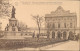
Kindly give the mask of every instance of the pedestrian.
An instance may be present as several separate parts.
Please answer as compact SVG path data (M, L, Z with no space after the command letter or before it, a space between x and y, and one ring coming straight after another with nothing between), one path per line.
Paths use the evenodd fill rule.
M37 34L37 38L39 38L39 34Z
M35 30L32 36L33 39L35 36Z

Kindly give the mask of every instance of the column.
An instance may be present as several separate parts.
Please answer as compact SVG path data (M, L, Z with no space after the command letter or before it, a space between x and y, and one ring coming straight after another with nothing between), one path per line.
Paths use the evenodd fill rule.
M67 31L66 40L68 39L69 35L69 31Z
M52 38L52 31L50 31L49 39L50 38Z
M61 39L63 39L63 32L61 32L61 36L62 34Z
M57 31L55 31L55 39L57 39Z

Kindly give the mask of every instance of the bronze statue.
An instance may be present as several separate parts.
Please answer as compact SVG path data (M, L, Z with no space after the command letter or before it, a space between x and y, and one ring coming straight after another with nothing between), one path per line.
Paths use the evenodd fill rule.
M15 18L15 9L13 5L12 12L12 18Z

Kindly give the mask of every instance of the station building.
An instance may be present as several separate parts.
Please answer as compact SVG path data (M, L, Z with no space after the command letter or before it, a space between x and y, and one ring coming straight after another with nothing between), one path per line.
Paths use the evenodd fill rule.
M45 23L46 21L45 26L47 30L47 34L49 38L52 38L57 39L55 38L60 39L68 39L70 37L75 35L75 30L77 26L77 17L76 13L70 13L70 10L66 11L62 8L64 7L59 6L55 11L53 11L49 14L45 14Z

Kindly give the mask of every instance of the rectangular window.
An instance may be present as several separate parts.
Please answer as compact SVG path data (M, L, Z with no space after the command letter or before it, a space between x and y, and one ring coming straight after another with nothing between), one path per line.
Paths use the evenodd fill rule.
M58 28L60 28L60 23L58 23Z
M50 28L50 24L48 22L47 24L47 28Z
M72 28L72 23L70 23L70 28Z
M64 23L64 27L66 28L66 23Z
M55 28L55 24L53 22L52 28Z

